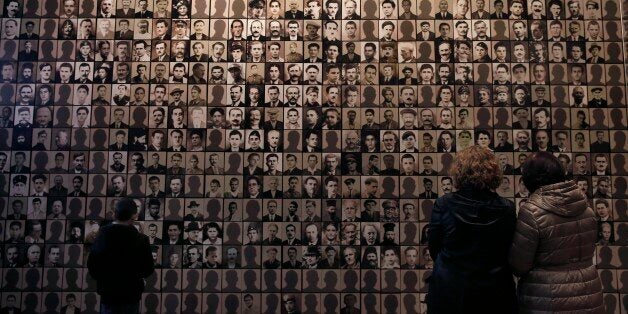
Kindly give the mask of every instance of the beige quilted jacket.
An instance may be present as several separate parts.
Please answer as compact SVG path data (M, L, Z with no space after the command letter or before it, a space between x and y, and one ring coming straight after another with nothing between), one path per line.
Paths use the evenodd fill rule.
M603 299L601 283L596 268L592 263L596 239L596 221L592 209L588 207L585 197L574 182L572 181L544 186L533 193L520 209L516 229L511 248L509 260L515 274L521 277L518 286L518 293L520 313L603 313Z

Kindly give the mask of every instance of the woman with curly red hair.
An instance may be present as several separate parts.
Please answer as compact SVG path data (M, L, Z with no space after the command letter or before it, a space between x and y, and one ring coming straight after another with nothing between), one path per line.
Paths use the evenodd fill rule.
M490 150L477 146L472 146L458 153L451 171L457 191L444 195L435 202L429 226L428 240L429 250L434 262L434 269L429 282L429 288L427 297L428 313L515 313L517 309L514 280L508 265L508 253L516 221L515 206L513 202L499 196L494 190L499 186L502 175L497 159Z

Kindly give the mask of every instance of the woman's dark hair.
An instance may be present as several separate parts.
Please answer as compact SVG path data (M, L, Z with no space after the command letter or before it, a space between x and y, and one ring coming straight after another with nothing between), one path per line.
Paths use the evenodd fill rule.
M427 244L428 242L429 224L426 224L422 229L421 231L420 244Z
M136 204L132 198L123 198L118 201L115 207L115 219L119 221L129 221L136 213L137 215L138 209Z
M222 229L218 223L214 222L209 222L203 226L203 235L206 236L208 231L210 228L214 228L216 229L218 234L217 237L222 239L223 235Z
M529 156L522 165L522 179L527 189L532 193L542 186L548 185L565 181L565 171L562 166L557 157L555 157L552 153L546 152L536 152Z

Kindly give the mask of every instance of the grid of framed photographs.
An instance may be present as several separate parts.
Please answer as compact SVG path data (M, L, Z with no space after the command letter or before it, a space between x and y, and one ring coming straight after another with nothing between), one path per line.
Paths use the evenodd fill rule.
M457 152L473 144L488 147L496 153L505 176L496 192L520 204L529 194L520 180L520 164L531 151L553 151L588 198L600 223L596 260L604 288L607 313L626 313L628 306L628 248L626 83L620 1L616 0L154 0L1 0L3 13L0 24L0 180L1 302L3 309L18 308L24 313L81 311L96 314L99 300L84 262L99 228L112 221L112 209L119 197L132 196L142 210L135 226L149 237L157 270L147 281L141 312L188 313L423 313L425 293L433 262L427 249L428 220L436 197L454 191L449 170Z

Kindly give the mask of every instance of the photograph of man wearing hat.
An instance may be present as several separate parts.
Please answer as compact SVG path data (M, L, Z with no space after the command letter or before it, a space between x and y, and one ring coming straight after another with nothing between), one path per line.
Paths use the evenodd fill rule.
M260 231L258 225L255 223L251 223L247 228L247 233L246 233L248 241L245 245L260 245L262 242L260 236Z
M532 104L532 106L539 107L550 107L551 103L547 100L545 99L546 87L544 86L536 86L534 89L535 94L535 98Z
M228 69L230 76L228 79L228 83L231 84L245 84L245 80L243 76L242 75L242 68L240 64L231 64Z
M602 49L600 45L596 43L592 43L588 50L591 55L592 56L585 60L588 63L604 63L605 59L600 56L599 55Z
M489 63L491 62L491 58L488 54L489 49L487 44L484 42L479 42L475 44L475 52L476 59L475 57L474 62Z
M28 196L28 180L26 175L17 175L13 177L10 196Z
M189 213L185 215L184 220L189 221L200 221L204 220L204 216L200 211L199 212L200 204L195 201L191 201L187 207L186 213L187 212Z
M277 259L278 249L275 247L271 247L266 249L266 254L267 258L263 263L263 268L266 269L276 269L280 268L281 264L281 261Z
M496 86L494 89L495 94L497 97L495 100L494 106L499 107L504 107L509 106L509 97L510 93L509 88L508 86L500 85L501 86ZM459 125L458 128L462 128Z
M174 27L174 31L172 37L173 40L189 40L187 24L185 20L177 20L173 23Z
M111 68L109 64L107 63L102 63L96 70L93 81L94 84L107 84L111 83ZM42 69L41 65L40 67L40 71ZM37 83L41 82L39 79Z
M414 68L407 66L406 66L402 69L403 77L399 78L399 83L405 85L416 85L419 83L417 78L413 77L414 69Z
M380 245L395 246L399 244L396 242L397 234L395 230L395 223L384 223L383 226L384 233L383 234L383 238L380 244Z
M377 207L377 201L372 199L369 199L364 201L363 206L364 204L364 208L361 212L360 219L365 222L376 222L380 221L380 213L378 208Z
M245 62L245 59L243 58L243 54L245 50L243 45L237 42L231 43L231 47L228 52L227 61L232 62L238 63ZM257 65L252 65L251 64L251 69L254 66L257 68ZM258 83L259 84L262 82Z
M321 259L318 263L318 268L321 269L337 269L340 267L337 252L338 250L333 246L327 246L324 251L324 258Z
M178 107L182 108L186 106L185 102L181 100L181 97L184 91L178 87L175 87L169 94L172 98L173 102L170 102L169 106L174 107Z
M359 198L360 196L359 185L357 188L355 184L357 179L353 178L346 178L343 182L345 186L344 192L342 193L342 197L345 198Z
M360 263L360 267L363 269L375 269L379 268L379 260L377 250L378 249L374 246L369 246L364 249L362 256L361 262Z
M303 36L304 40L309 41L316 41L321 40L321 36L319 32L321 25L317 24L321 22L315 21L308 21L305 26L306 30L306 34Z
M607 100L602 98L603 94L602 92L604 88L597 86L591 89L592 94L593 96L589 102L588 103L588 107L591 108L605 108L609 105L607 105Z
M184 245L201 245L202 240L201 229L199 223L195 221L193 221L188 223L185 229L186 234L186 238L183 242Z
M416 118L417 114L415 110L415 109L406 108L401 110L400 115L403 120L403 125L400 127L404 130L415 130L419 129L416 124L417 124Z
M320 268L318 266L320 257L320 253L317 246L307 246L307 247L304 253L303 251L304 261L303 268L306 269L316 269Z
M381 50L380 51L381 56L379 62L382 63L398 63L397 48L397 44L394 42L382 42L380 45Z

